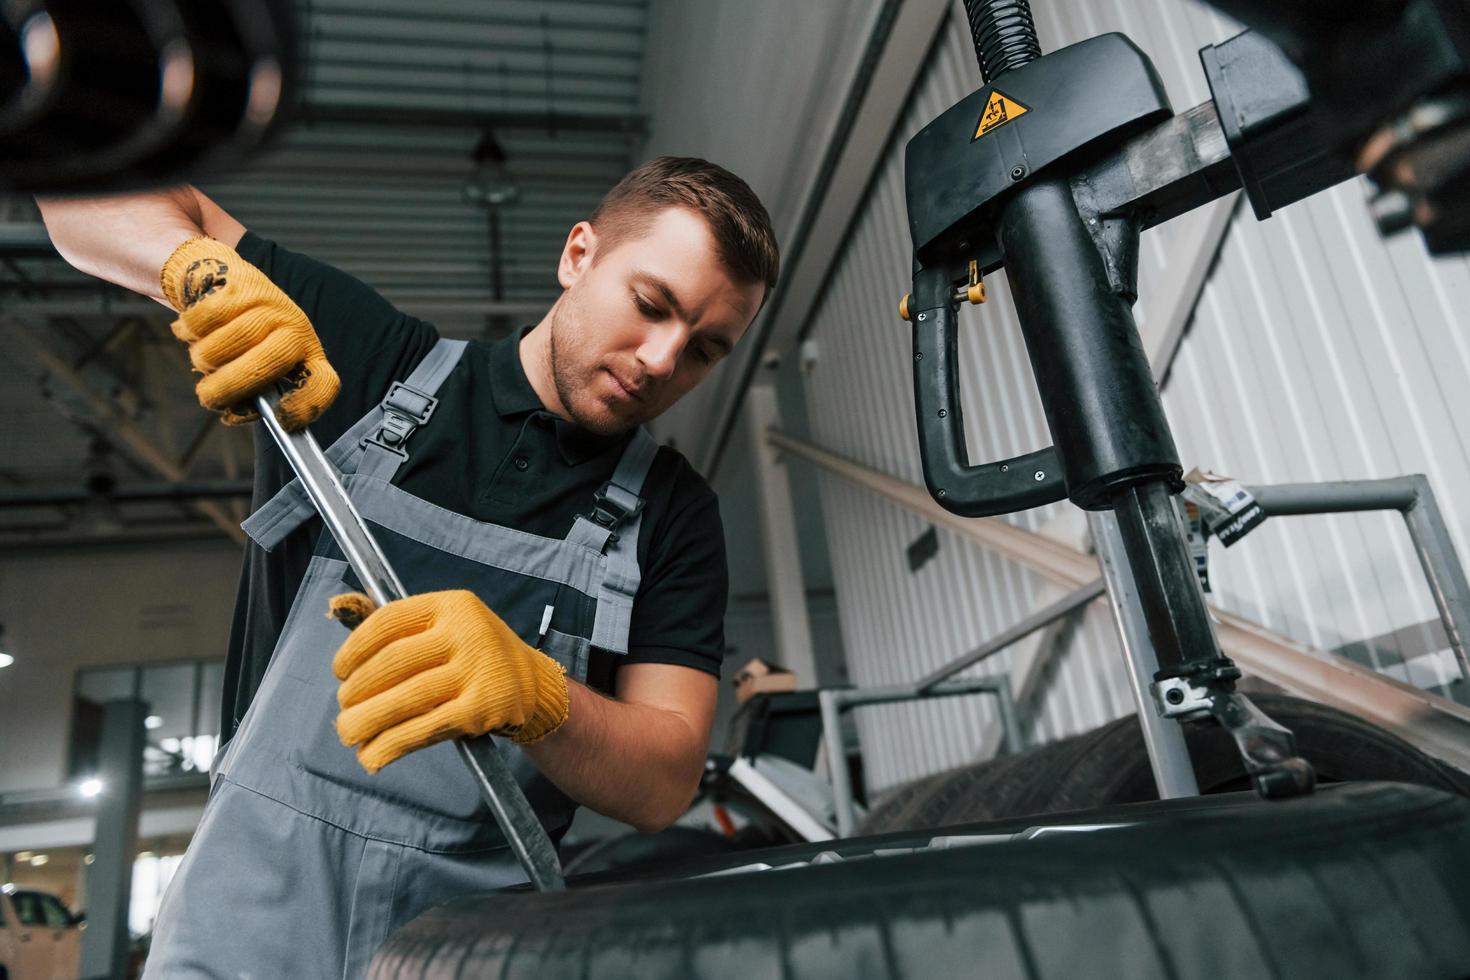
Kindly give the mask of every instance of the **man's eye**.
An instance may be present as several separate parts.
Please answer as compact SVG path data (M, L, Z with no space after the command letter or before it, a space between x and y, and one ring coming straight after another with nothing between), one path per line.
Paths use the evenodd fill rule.
M659 309L641 297L635 294L635 304L642 315L649 318L657 318L660 314Z

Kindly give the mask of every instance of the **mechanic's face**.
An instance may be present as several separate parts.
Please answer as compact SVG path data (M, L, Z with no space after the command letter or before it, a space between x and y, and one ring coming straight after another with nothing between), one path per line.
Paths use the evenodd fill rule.
M564 415L591 431L609 434L627 430L659 415L702 380L744 334L764 298L765 284L734 281L718 257L715 241L701 215L682 208L667 208L653 220L643 237L626 239L605 253L598 253L596 233L588 222L578 223L569 235L557 274L565 291L550 315L549 368Z

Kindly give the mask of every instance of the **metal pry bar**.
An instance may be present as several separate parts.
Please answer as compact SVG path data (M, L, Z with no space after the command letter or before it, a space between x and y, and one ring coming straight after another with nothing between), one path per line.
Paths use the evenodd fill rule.
M307 429L288 433L276 418L273 398L262 394L255 399L261 419L299 479L313 505L369 596L380 606L408 594L318 443ZM532 884L540 891L562 890L565 886L558 856L550 838L488 736L477 739L457 739L454 745Z

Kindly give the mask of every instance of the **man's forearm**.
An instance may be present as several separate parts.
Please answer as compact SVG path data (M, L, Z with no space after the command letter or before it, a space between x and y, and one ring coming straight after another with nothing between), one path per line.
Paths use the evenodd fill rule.
M707 733L694 731L694 723L675 711L610 699L575 681L569 681L570 709L566 723L553 734L524 748L541 771L566 794L600 812L650 833L667 826L685 811L696 790L703 770Z
M160 270L178 245L188 239L207 233L233 247L244 229L206 197L189 185L150 192L100 197L37 197L37 202L51 240L64 259L79 270L166 304L159 281Z

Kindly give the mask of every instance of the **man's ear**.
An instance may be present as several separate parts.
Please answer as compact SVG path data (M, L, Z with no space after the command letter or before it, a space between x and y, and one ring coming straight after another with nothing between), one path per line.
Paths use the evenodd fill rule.
M558 280L563 289L570 288L591 263L596 243L596 234L589 222L581 220L570 230L558 264Z

